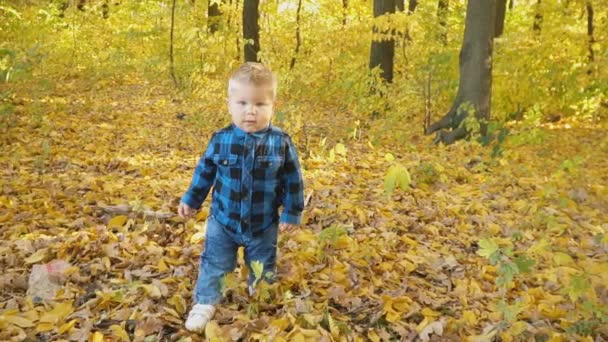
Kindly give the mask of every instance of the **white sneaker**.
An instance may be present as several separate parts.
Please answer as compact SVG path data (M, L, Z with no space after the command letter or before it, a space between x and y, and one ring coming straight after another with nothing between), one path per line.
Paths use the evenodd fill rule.
M201 304L195 304L189 313L188 317L185 323L185 328L190 331L195 332L202 332L205 328L206 324L210 321L213 316L215 312L215 308L213 305Z

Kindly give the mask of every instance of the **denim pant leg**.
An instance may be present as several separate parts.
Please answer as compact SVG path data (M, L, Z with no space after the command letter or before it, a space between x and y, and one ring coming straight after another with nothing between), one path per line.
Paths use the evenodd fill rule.
M258 261L263 263L263 270L262 279L270 283L274 282L276 278L276 262L277 248L278 228L278 224L274 224L266 229L265 229L261 235L253 237L246 243L244 253L245 261L249 269L249 277L248 282L251 286L255 280L255 276L250 264L254 261ZM272 272L271 276L267 278L267 272Z
M194 300L196 304L217 304L221 299L221 281L225 273L233 271L236 265L236 261L238 246L229 234L225 230L223 226L212 217L210 216L207 222L207 228L204 252L201 254L199 272L198 278L194 292Z

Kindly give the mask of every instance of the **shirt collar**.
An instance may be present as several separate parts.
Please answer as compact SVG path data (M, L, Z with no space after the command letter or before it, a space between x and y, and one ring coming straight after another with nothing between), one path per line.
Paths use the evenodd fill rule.
M244 131L237 126L233 123L231 125L234 131L237 136L248 136L246 135L252 136L258 138L262 138L265 134L271 130L272 125L270 124L265 128L259 131L254 132L252 133L248 133Z

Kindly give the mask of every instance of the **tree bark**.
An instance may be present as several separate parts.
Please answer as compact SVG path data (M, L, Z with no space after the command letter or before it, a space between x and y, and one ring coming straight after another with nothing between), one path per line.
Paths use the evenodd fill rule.
M589 71L589 75L592 71L592 65L595 59L593 45L595 43L594 32L594 9L592 3L588 0L586 4L587 20L587 28L588 42L589 62L590 66Z
M170 73L173 80L175 86L178 87L178 82L177 78L175 74L174 65L174 30L175 14L176 0L173 0L172 3L171 15L170 32Z
M464 37L460 53L460 60L459 65L460 77L457 95L451 108L443 118L428 127L425 133L430 134L438 132L434 142L442 142L448 144L465 137L470 133L461 123L473 111L480 122L481 128L481 134L485 134L485 122L490 116L492 68L493 30L495 26L496 6L496 0L469 0L467 6Z
M372 38L369 67L370 70L376 67L380 67L381 75L382 79L389 83L391 83L393 79L394 49L394 38L379 40ZM375 18L387 14L395 13L395 4L394 0L374 0L373 5L373 14ZM390 32L379 32L378 27L374 25L373 30L374 34L387 34Z
M418 4L418 1L416 0L410 0L408 6L408 13L411 14L414 12Z
M449 0L439 0L437 10L437 16L440 27L440 32L439 37L443 44L447 46L447 35L448 29L447 24L447 20L449 5Z
M405 0L396 0L395 2L395 6L397 11L402 12L405 10Z
M348 0L342 0L342 8L343 14L342 25L345 26L346 26L347 22L348 6Z
M535 32L540 35L542 20L543 22L543 16L541 10L541 6L542 0L537 0L537 2L535 6L535 11L533 27L534 32Z
M220 8L220 0L213 1L215 0L209 0L208 9L207 14L208 12L208 32L213 33L218 31L220 27L221 16L222 14Z
M244 46L244 57L246 62L260 62L259 55L260 48L259 35L259 26L258 22L259 14L259 0L244 0L243 7L243 38L249 41Z
M298 0L298 3L296 15L296 45L293 57L292 58L290 65L290 71L294 67L296 62L296 58L299 52L301 46L302 40L301 35L300 20L300 16L302 4L302 0Z
M494 32L494 36L495 38L499 37L503 34L504 30L504 25L505 21L507 0L497 0L496 11L497 11L496 16Z
M509 3L509 10L512 10L514 7L514 0L510 0Z

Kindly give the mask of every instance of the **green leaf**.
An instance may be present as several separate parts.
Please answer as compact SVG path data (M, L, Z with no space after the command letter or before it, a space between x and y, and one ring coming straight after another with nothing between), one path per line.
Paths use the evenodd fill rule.
M386 194L392 194L393 191L398 187L405 191L409 190L409 185L411 181L410 175L408 171L404 166L400 165L392 165L388 170L387 174L385 178L384 186Z
M514 262L518 269L521 273L526 273L531 271L531 267L535 264L534 260L525 256L522 255L515 258Z
M344 145L340 143L338 143L335 147L335 153L339 154L340 155L345 156L346 154L346 149Z
M478 255L488 258L497 251L498 251L499 247L497 243L496 243L494 239L482 239L478 241L479 249L477 252Z
M504 300L497 304L497 307L498 311L502 313L505 320L509 322L515 322L517 319L517 317L525 307L525 305L519 301L516 302L512 305L508 305Z
M519 271L517 267L518 266L511 262L505 262L500 264L499 272L499 276L497 279L497 285L500 286L505 286L511 282L512 281L515 274L519 273Z
M254 286L262 278L264 267L263 263L259 261L255 260L253 261L252 261L250 265L255 277Z
M581 295L590 288L589 279L583 274L577 274L572 276L568 289L568 294L573 302L576 302Z

